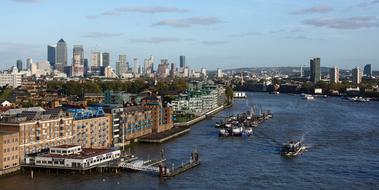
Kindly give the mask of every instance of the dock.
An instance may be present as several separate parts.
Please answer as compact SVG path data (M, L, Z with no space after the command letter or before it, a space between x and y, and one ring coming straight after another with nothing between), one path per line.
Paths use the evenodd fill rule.
M199 155L197 152L193 152L191 155L191 160L187 163L183 164L180 166L176 168L173 167L171 170L167 168L168 167L164 165L160 165L159 168L159 176L162 178L168 178L173 177L180 174L185 172L200 165Z

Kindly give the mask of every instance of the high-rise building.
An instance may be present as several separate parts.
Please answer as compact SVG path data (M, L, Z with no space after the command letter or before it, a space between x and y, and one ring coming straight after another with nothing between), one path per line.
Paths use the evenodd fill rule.
M102 66L103 66L102 59L102 53L100 52L91 52L91 68L98 68Z
M158 65L157 72L157 76L160 78L166 78L169 74L169 64L167 59L162 59L161 62L162 63Z
M339 70L335 65L334 67L330 69L330 83L339 83Z
M223 72L221 68L219 68L217 69L217 73L216 77L218 78L222 78L223 76Z
M174 63L171 63L170 76L173 78L175 78L176 74L176 67Z
M106 67L110 66L110 54L106 52L105 52L103 53L102 54L102 66Z
M51 45L48 45L47 48L47 59L52 67L54 68L55 67L56 57L56 47Z
M180 56L180 68L185 68L186 67L185 60L185 56Z
M84 50L82 45L74 45L73 52L73 60L72 64L75 65L84 65Z
M72 71L72 75L75 76L83 76L84 72L83 73L84 67L84 53L83 46L81 45L75 45L73 49L73 58L72 67L73 67Z
M20 71L23 69L23 65L22 60L18 59L16 62L16 66L19 72Z
M116 63L116 74L121 77L122 75L126 73L128 69L127 70L127 66L125 62L121 62L119 61L117 62Z
M83 64L83 72L84 76L87 76L90 70L89 63L88 64L88 59L84 59Z
M372 69L371 64L367 64L366 66L365 64L364 71L364 75L368 77L372 77Z
M154 60L153 56L150 56L150 58L144 60L144 74L150 74L154 73Z
M314 58L310 60L310 72L311 70L310 76L311 74L310 78L313 83L318 83L321 79L321 75L320 62L320 58Z
M203 77L207 77L207 70L205 68L201 68L201 73Z
M31 66L33 62L32 59L33 58L27 58L26 61L26 68L29 72L31 70Z
M55 68L60 71L63 71L63 69L66 65L67 67L67 46L66 42L62 39L60 39L57 44L56 49L56 55Z
M353 84L360 84L362 80L362 70L358 67L357 67L353 69L352 72L352 80Z
M135 74L139 74L139 65L138 58L134 58L133 61L133 65L132 72Z

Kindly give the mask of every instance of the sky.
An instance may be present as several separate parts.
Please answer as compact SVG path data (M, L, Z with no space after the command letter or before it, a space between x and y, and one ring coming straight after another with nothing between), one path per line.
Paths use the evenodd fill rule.
M309 58L320 57L322 66L336 66L345 69L372 64L373 68L379 71L379 0L206 0L63 0L0 0L0 69L5 69L16 64L16 59L22 59L25 65L26 58L32 58L34 62L47 60L47 45L56 43L61 37L67 42L69 59L71 59L73 45L83 45L87 59L91 51L111 52L111 63L114 67L118 54L127 54L129 63L134 58L138 58L141 62L150 55L154 56L156 65L163 57L178 65L180 55L186 55L186 64L193 68L199 69L203 67L212 70L218 68L260 67L269 66L292 66L309 65Z

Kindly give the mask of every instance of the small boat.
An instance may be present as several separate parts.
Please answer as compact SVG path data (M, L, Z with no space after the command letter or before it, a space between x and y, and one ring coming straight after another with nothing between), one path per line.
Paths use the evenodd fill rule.
M315 99L314 96L310 95L305 95L304 94L303 99L308 100L314 100Z
M294 141L290 141L290 142L286 144L282 147L281 154L281 155L289 157L296 156L304 151L305 151L306 147L302 145L300 141L296 142Z
M368 102L371 100L369 98L357 97L356 97L349 98L350 101L355 102Z
M225 136L223 137L227 136L230 136L230 134L228 130L226 129L220 129L219 132L219 136Z
M232 129L232 135L235 136L242 136L243 130L243 128L241 127L236 127Z
M243 131L243 135L246 136L251 136L253 133L253 129L251 128L247 128Z

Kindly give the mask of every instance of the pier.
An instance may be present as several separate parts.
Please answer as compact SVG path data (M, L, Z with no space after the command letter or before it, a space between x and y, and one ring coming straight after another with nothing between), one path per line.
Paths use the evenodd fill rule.
M200 165L199 155L197 152L193 152L191 155L191 160L187 163L183 164L180 166L176 168L173 167L170 171L165 165L160 165L159 168L159 176L163 178L168 178L173 177L180 174L185 172Z

